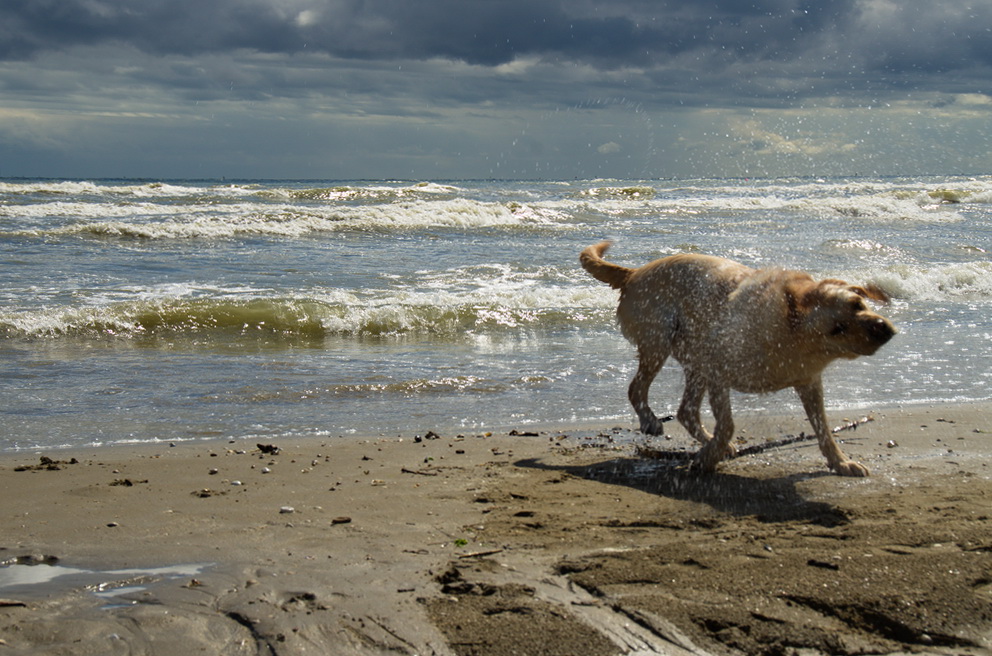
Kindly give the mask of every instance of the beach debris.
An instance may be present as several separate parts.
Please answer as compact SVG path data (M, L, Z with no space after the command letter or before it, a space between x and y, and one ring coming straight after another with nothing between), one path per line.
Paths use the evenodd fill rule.
M330 524L334 525L347 524L352 522L352 518L347 516L340 516L332 519Z
M116 486L131 487L137 484L147 484L149 479L131 481L133 480L125 478L123 479L116 479L109 484L111 486Z
M14 468L14 471L56 471L61 470L63 465L71 465L78 464L78 460L74 457L67 461L63 460L55 460L47 456L41 456L39 464L33 465L23 465Z
M507 434L510 436L535 437L539 436L539 433L534 431L520 431L513 429Z
M232 486L241 486L242 484L243 483L239 480L235 480L231 481L231 483Z
M256 446L262 454L271 455L278 455L280 452L280 447L273 444L267 444L258 443Z
M438 471L424 470L415 470L404 467L400 469L402 473L418 475L427 476L436 476L440 473Z
M806 562L808 566L831 570L834 571L838 571L840 568L839 564L827 562L814 559L810 559Z
M295 508L291 506L283 506L278 510L282 514L291 514L295 512Z
M885 445L889 448L894 448L899 446L897 442L894 440L889 440Z
M193 491L191 494L194 496L201 498L208 498L217 495L222 495L228 492L215 491L208 488L202 488L202 489Z
M498 554L503 552L503 549L499 548L491 549L460 554L458 556L459 559L481 558L482 557Z
M369 483L373 486L385 486L386 484L385 480L379 479L372 479L371 483Z
M21 601L9 599L0 599L0 607L27 607L27 603ZM8 644L4 641L0 640L0 644Z
M115 521L111 521L106 524L107 527L111 528L115 528L120 526L120 524L119 523Z

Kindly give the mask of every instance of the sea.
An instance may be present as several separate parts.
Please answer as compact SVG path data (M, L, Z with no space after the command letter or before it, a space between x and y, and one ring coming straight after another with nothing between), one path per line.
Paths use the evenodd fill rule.
M635 353L614 324L617 292L589 277L577 263L580 249L606 238L615 242L607 258L632 267L675 253L705 253L732 258L753 267L785 267L882 287L893 299L880 310L898 326L899 334L873 357L834 363L824 375L830 413L908 405L990 401L992 394L992 176L938 176L902 178L472 181L105 180L5 179L0 189L0 452L160 442L301 439L329 440L376 436L450 435L562 429L576 425L637 427L625 391L636 367ZM768 395L734 395L737 414L802 412L789 390ZM659 414L676 409L684 374L671 361L652 388L652 402Z

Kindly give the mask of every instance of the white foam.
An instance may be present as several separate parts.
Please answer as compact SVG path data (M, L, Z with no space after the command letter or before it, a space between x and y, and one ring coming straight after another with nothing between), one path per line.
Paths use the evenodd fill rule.
M896 264L871 273L869 278L895 297L913 300L923 300L934 301L963 298L992 300L992 261L954 263L932 266Z

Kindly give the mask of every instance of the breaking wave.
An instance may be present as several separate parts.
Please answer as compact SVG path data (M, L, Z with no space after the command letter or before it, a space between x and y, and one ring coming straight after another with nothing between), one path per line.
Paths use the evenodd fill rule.
M992 300L992 261L954 263L935 266L913 265L891 265L885 269L874 273L871 278L893 296L899 298L933 301L956 299Z
M525 185L509 199L499 188L436 183L374 183L310 184L158 182L145 183L68 181L0 182L0 235L31 238L83 237L143 240L219 239L258 236L297 238L344 231L387 232L433 229L514 229L552 231L621 229L608 222L617 221L645 225L679 222L678 230L700 223L801 215L831 220L943 223L967 221L968 209L992 203L992 181L963 179L950 184L927 186L917 181L889 182L871 181L797 184L781 182L701 181L697 184L653 182L649 184L605 181Z
M517 304L440 294L413 294L403 299L368 299L341 292L332 297L225 299L209 298L191 299L183 298L125 301L102 306L21 311L0 313L0 333L9 338L80 337L144 337L221 334L273 338L321 338L333 335L352 337L376 337L414 335L453 338L466 333L546 330L581 325L608 325L612 320L612 298L603 300L585 290L550 290L538 295L546 297L543 304L533 297ZM552 296L560 302L554 305L546 303Z
M22 216L57 217L84 217L98 215L97 219L81 218L53 227L35 225L8 233L21 236L46 237L85 236L142 239L183 239L228 238L247 236L302 237L315 234L348 231L388 232L432 228L461 229L494 228L538 228L561 227L559 212L515 203L482 202L468 199L457 199L446 201L416 201L400 204L353 207L344 206L312 207L277 205L264 206L252 204L226 208L222 214L212 207L129 207L105 206L83 207L58 203L22 212Z

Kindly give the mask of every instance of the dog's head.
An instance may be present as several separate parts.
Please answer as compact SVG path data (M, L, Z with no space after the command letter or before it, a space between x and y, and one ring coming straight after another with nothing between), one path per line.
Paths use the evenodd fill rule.
M872 300L887 304L889 297L883 290L873 285L861 286L853 285L841 280L828 279L817 282L811 280L794 282L787 290L789 305L790 321L795 329L806 333L807 337L819 344L837 357L854 358L863 355L872 355L898 332L889 320L870 309L865 300Z

